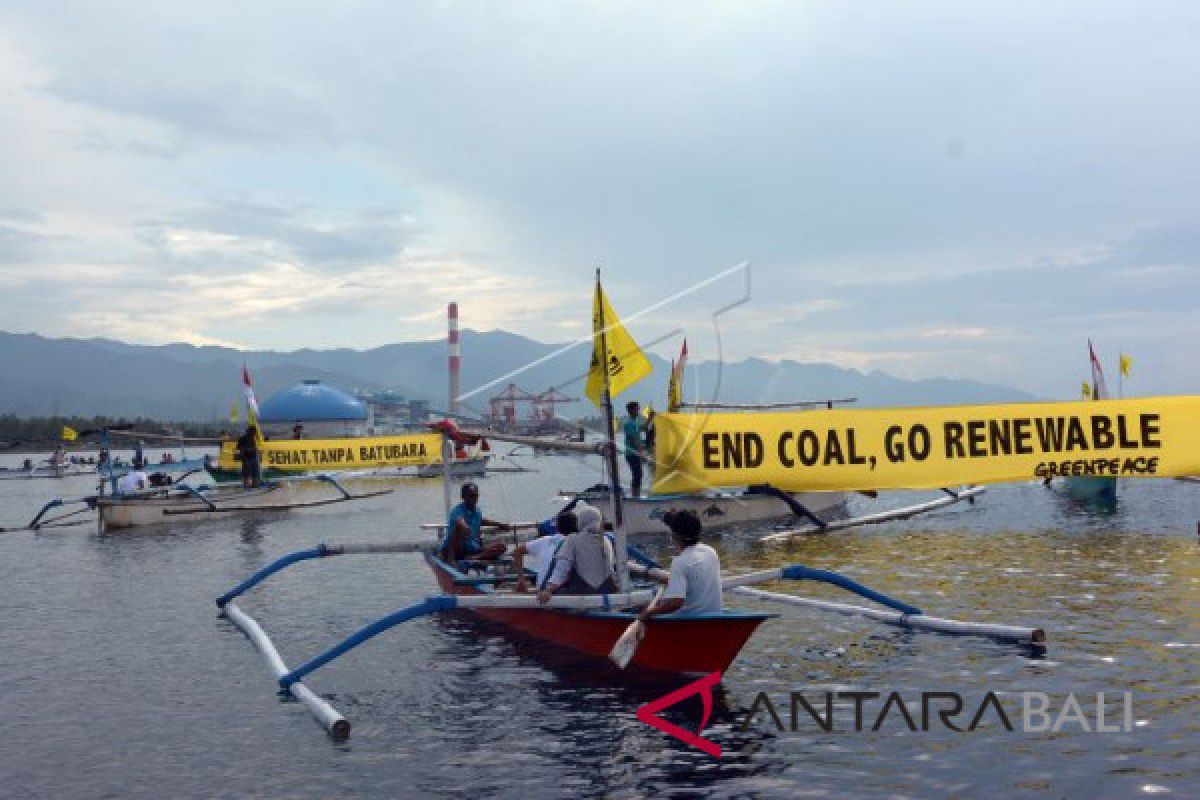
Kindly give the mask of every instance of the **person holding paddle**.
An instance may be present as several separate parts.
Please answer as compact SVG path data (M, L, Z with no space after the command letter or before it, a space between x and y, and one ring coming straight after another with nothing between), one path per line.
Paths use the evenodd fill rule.
M708 545L698 542L702 532L702 524L698 516L692 511L685 510L664 514L664 522L671 530L673 543L679 553L673 558L663 594L639 614L639 620L644 621L653 616L676 613L687 615L718 613L722 611L722 587L720 562L716 551Z

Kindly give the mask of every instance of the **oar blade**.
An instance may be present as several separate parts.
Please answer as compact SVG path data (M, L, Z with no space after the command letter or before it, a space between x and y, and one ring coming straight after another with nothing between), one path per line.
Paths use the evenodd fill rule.
M615 643L609 655L610 660L621 669L626 669L630 664L645 633L645 626L642 621L638 620L629 625Z

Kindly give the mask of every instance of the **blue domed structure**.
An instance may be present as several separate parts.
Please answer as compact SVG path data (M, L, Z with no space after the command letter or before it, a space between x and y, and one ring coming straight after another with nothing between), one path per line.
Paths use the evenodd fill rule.
M272 395L260 405L259 419L264 423L327 422L364 423L368 418L368 411L365 405L353 396L333 387L324 384L317 380L306 380L301 383Z

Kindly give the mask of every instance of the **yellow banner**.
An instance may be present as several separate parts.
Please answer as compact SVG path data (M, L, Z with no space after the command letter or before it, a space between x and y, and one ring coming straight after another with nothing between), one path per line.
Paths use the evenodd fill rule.
M615 314L598 282L594 296L593 319L593 350L585 390L586 395L598 406L602 404L605 376L601 366L603 345L607 347L607 367L610 395L614 398L633 384L650 374L652 370L651 364ZM603 343L600 335L604 330Z
M260 465L263 470L271 469L296 472L363 469L413 466L441 463L441 434L432 433L393 436L329 439L271 440L260 443ZM241 470L240 462L234 459L235 442L223 442L220 453L219 468L227 470Z
M1008 482L1062 476L1174 477L1200 474L1200 396L1176 396L1103 401L764 413L667 413L656 416L655 493L687 492L707 488L768 484L787 491L934 488L964 484Z

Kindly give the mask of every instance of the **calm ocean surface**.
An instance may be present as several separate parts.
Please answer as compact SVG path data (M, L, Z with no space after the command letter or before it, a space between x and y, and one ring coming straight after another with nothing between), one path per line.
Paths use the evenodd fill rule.
M425 541L418 524L441 516L440 481L394 481L395 494L356 503L251 519L209 519L98 537L90 526L0 534L0 688L7 730L0 756L0 796L9 797L763 797L1200 797L1200 485L1170 481L1124 482L1116 512L1088 509L1034 483L994 488L974 506L764 550L744 532L711 538L728 570L798 562L841 571L941 616L1046 627L1051 641L1044 656L985 640L910 633L859 620L786 608L759 630L725 677L723 700L703 734L725 750L719 762L635 720L637 706L679 685L632 688L531 656L522 646L454 616L409 622L315 673L308 682L352 721L351 739L335 744L297 703L281 700L259 655L238 629L216 616L213 598L264 564L288 552L324 542ZM239 603L263 625L293 667L369 621L437 591L431 576L416 556L348 556L293 566ZM789 691L820 702L825 690L899 692L918 719L921 692L958 692L971 712L995 691L1018 730L1009 733L990 711L975 732L910 731L897 713L871 732L881 701L865 703L865 731L854 731L852 706L839 702L834 732L824 733L801 711L797 731L779 731L764 711L742 726L758 693L765 691L789 726ZM554 493L598 481L591 466L567 457L521 459L537 472L491 476L480 481L488 515L521 520L550 516L560 504ZM1086 733L1069 721L1059 733L1022 731L1019 692L1044 692L1056 713L1073 692L1095 725L1095 694L1110 695L1109 722L1122 722L1121 693L1132 692L1134 729L1120 733ZM48 497L86 495L94 479L0 481L0 526L23 524ZM892 494L878 500L855 499L853 512L899 506L930 494ZM834 589L793 584L780 591L842 599ZM667 542L652 539L646 549L666 557Z

